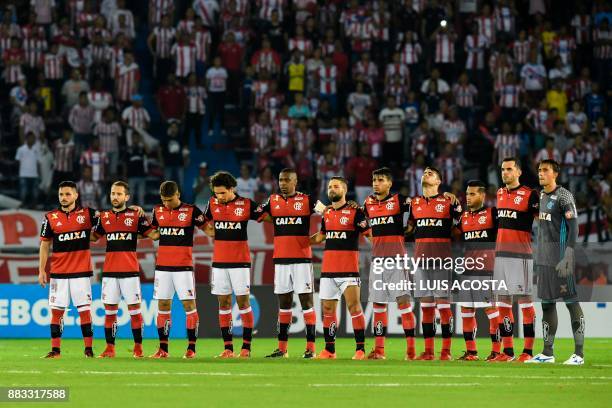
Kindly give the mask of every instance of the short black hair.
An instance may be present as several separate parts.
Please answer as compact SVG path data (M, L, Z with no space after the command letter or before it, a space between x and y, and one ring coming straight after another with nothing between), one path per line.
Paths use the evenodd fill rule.
M438 178L442 181L442 174L440 170L437 167L433 166L427 166L426 165L425 170L430 170L437 174Z
M559 174L561 169L561 168L560 164L556 161L552 159L544 159L539 162L538 167L544 164L546 164L550 165L555 173Z
M283 168L279 173L279 175L284 173L289 174L295 174L297 177L297 173L295 169L291 168Z
M484 192L486 189L486 185L483 181L474 179L467 182L467 187L477 187L479 192Z
M372 177L381 176L385 177L386 178L390 181L394 180L393 179L393 175L391 169L387 167L383 167L378 169L377 169L372 172Z
M330 178L330 181L335 180L339 181L345 184L345 185L348 189L348 180L345 178L341 176L334 176Z
M521 162L519 158L514 156L508 156L510 157L506 157L502 160L502 164L504 162L508 162L513 161L518 169L521 169Z
M179 187L177 183L173 181L165 181L161 183L160 188L160 196L165 197L171 197L177 193L179 192Z
M130 194L130 190L129 185L127 182L119 180L120 181L116 181L111 185L111 189L113 186L122 187L123 187L125 191L125 194Z
M71 188L78 191L77 186L77 184L73 181L63 181L59 183L58 188L58 189L65 188Z
M224 171L218 171L211 177L210 182L212 188L217 187L234 188L237 186L237 182L234 176L228 172Z

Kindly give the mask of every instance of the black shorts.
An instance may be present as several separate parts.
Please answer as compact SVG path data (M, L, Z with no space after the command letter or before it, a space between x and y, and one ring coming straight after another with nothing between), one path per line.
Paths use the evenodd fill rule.
M550 266L537 265L535 268L535 273L537 280L537 296L542 300L551 300L562 299L567 301L575 299L577 296L576 283L575 275L573 274L567 277L559 277L555 268Z

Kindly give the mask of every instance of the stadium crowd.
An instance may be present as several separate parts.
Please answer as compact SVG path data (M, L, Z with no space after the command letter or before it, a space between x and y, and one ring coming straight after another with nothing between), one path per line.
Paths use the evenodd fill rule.
M146 179L176 179L183 188L186 168L197 174L192 186L196 204L204 204L210 195L207 163L190 162L190 149L212 149L206 142L214 128L236 147L250 146L251 156L241 163L238 193L257 201L276 189L276 176L282 167L296 168L303 188L326 200L325 186L332 175L345 175L354 189L353 196L361 203L370 191L372 170L384 165L392 168L404 195L420 195L420 179L426 164L440 168L446 189L461 197L465 181L471 177L487 181L492 201L499 182L498 165L503 157L518 156L526 163L522 182L536 186L535 163L548 157L563 163L562 181L576 196L579 208L599 204L612 221L612 120L610 78L612 70L612 7L604 0L569 2L538 0L413 0L391 1L240 0L150 1L147 8L125 0L10 0L0 10L0 47L2 63L0 178L4 191L14 191L24 208L41 208L55 201L55 187L60 180L76 179L83 203L98 209L104 201L108 185L118 178L129 180L138 203L147 204ZM144 106L141 84L143 72L151 72L157 113ZM239 132L233 135L225 119L230 109L238 114Z

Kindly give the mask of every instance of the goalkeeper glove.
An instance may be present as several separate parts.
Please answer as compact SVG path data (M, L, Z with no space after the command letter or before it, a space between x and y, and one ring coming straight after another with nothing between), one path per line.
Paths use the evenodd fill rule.
M563 259L559 262L555 268L557 272L559 277L563 278L567 278L573 274L574 264L574 249L571 247L566 247L565 252Z

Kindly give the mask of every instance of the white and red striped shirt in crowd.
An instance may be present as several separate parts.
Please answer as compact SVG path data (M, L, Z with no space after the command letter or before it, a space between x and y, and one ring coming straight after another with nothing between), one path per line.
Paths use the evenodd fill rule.
M116 75L116 99L123 102L130 100L132 95L136 94L138 89L138 83L140 80L140 72L139 67L134 61L129 65L121 64L117 66Z
M264 109L264 98L268 91L270 86L271 80L254 80L252 88L252 93L254 97L254 107L258 109Z
M15 83L23 77L22 64L26 63L25 62L26 56L24 50L20 48L10 48L5 50L3 54L3 61L5 65L4 78L5 82L11 84Z
M571 63L571 58L572 54L576 47L574 39L569 36L564 37L556 37L553 41L552 45L554 54L560 57L564 65L567 65Z
M306 38L296 38L298 37L289 39L288 46L288 50L290 53L297 49L301 51L304 54L312 52L313 46L312 41Z
M498 165L502 165L501 164L504 158L509 157L516 157L519 151L520 147L520 140L518 134L498 134L495 139L495 143L494 147L497 152Z
M374 19L369 18L361 22L356 22L351 25L351 36L353 39L352 48L354 52L365 52L369 51L372 47L372 41L378 37L378 32L373 20Z
M263 102L264 110L269 114L271 122L275 120L278 113L284 100L284 96L281 94L273 94L269 92L263 97Z
M413 164L407 168L404 174L404 181L408 188L409 193L407 194L411 197L415 197L421 195L422 189L421 181L424 171L424 167Z
M455 102L456 105L460 107L473 107L475 103L475 99L478 93L477 88L472 84L468 84L462 85L457 83L453 86L452 90Z
M391 81L395 76L400 76L402 84L409 85L410 77L410 72L408 66L402 63L389 63L386 68L385 77L387 82Z
M338 156L342 162L340 163L345 163L348 158L355 155L355 151L354 147L357 140L357 135L356 131L352 128L338 128L334 141L336 142Z
M187 102L187 112L192 114L196 114L205 115L205 110L206 100L207 94L205 88L202 86L185 86L185 91Z
M43 55L41 62L43 66L44 77L51 80L62 79L64 75L64 58L58 53L52 53L48 52Z
M174 0L149 0L149 9L151 21L155 26L160 23L163 16L167 14L171 14L174 9Z
M284 149L289 147L293 138L294 127L294 121L288 117L280 117L280 116L275 119L273 130L274 132L274 147L277 149Z
M189 34L189 35L193 33L195 29L195 20L193 19L182 19L184 20L180 20L177 26L177 31L182 33Z
M259 123L254 123L250 129L250 133L251 145L255 152L256 153L261 153L266 151L271 145L273 137L273 132L272 128L268 125L263 125Z
M122 129L119 123L115 121L109 123L105 121L101 121L94 126L93 133L94 135L99 138L100 144L100 150L105 153L114 152L119 152L119 140L122 135Z
M383 41L389 41L390 35L389 29L390 23L390 16L389 12L385 11L384 10L383 14L376 12L373 17L374 21L374 27L376 31L374 38Z
M312 148L315 141L315 137L314 133L311 129L307 128L303 129L299 127L295 131L293 137L293 141L294 153L298 156L303 156L310 159L312 156Z
M611 29L605 30L598 28L593 31L593 40L594 44L593 51L593 56L598 59L608 59L612 58L612 33Z
M440 171L442 176L442 182L447 185L449 185L457 178L461 178L460 174L462 167L461 160L456 156L448 156L442 155L435 160L436 166Z
M529 111L525 118L532 126L536 131L546 135L548 132L547 124L546 123L548 119L548 109L542 109L534 108Z
M48 47L47 41L44 38L34 37L24 39L23 46L26 56L26 61L28 66L32 68L36 67L39 64L43 54L47 51Z
M495 19L493 15L488 17L484 16L480 16L475 18L476 23L477 22L479 30L479 34L484 35L487 39L489 44L495 44Z
M208 52L210 47L211 41L211 35L209 30L204 28L196 31L194 37L194 41L196 48L196 60L202 62L208 61Z
M100 122L102 118L103 111L112 105L113 99L111 93L103 90L101 91L92 90L88 92L88 99L89 103L94 109L94 123Z
M107 43L112 41L113 38L111 32L105 28L95 27L91 29L90 33L90 37L87 39L91 41L96 35L100 35L103 40L103 41Z
M583 100L587 94L591 93L592 87L592 82L590 79L578 78L574 83L573 92L574 100Z
M182 78L187 77L190 73L195 72L195 61L196 48L193 43L177 43L172 46L171 53L174 57L176 66L175 73L177 77Z
M588 174L588 169L593 162L593 158L591 154L590 150L584 147L579 149L574 146L566 151L565 154L563 165L567 170L567 174L570 176L584 176Z
M69 142L64 143L62 139L59 139L54 142L54 169L59 172L72 172L74 167L74 162L75 146L72 140L67 141Z
M467 54L466 63L466 69L471 70L481 70L485 68L485 60L484 62L485 52L486 48L488 48L488 43L487 39L484 35L479 34L475 35L470 35L466 36L464 47Z
M96 64L107 63L110 61L110 47L105 44L95 44L91 43L85 48L91 57L92 63Z
M591 23L591 19L590 15L575 15L571 21L571 25L575 30L575 41L577 45L581 45L586 44L590 42Z
M501 86L499 93L498 106L505 108L518 108L520 104L520 96L523 91L522 86L515 84L505 84Z
M259 73L262 69L266 69L270 73L278 73L281 61L279 56L277 52L272 49L261 49L256 51L251 59L251 63L254 67L255 71Z
M335 44L332 40L332 42L324 42L320 44L320 47L322 51L322 55L324 56L333 54L335 51Z
M417 129L412 135L412 145L411 147L412 157L416 157L417 155L422 154L427 157L429 153L429 145L431 136L428 132L424 132L417 128Z
M282 12L284 5L287 2L284 0L257 0L256 4L259 8L259 18L265 20L271 20L272 11L276 9L278 12L279 21L283 21L283 12Z
M95 182L101 182L105 180L105 168L108 162L108 159L105 153L101 151L94 151L91 149L83 152L80 158L80 166L88 166L92 168L92 180Z
M121 118L130 126L134 128L139 128L144 129L151 120L149 115L144 107L127 106L122 113Z
M91 134L95 113L94 109L91 105L82 106L79 104L77 104L72 107L69 114L68 121L74 133L83 134Z
M448 33L444 33L440 32L435 37L436 42L435 53L435 63L454 63L455 59L455 52L454 35Z
M403 84L400 82L393 81L388 83L385 89L385 96L389 97L393 97L395 101L398 106L402 104L405 96L409 90L408 86Z
M109 63L110 61L109 70L111 78L116 79L117 71L117 67L123 64L124 58L124 51L122 47L114 46L109 48Z
M533 42L529 39L523 41L517 40L512 43L511 47L514 58L517 64L522 65L526 63L528 59L529 51Z
M19 119L19 126L23 131L24 135L32 131L37 139L45 132L45 125L42 117L38 115L34 116L27 112L21 115Z
M506 6L497 6L494 10L494 14L497 32L501 32L510 33L514 32L515 22L515 18L510 8Z
M27 25L22 26L21 29L21 33L24 39L30 38L34 37L45 38L46 34L43 26L35 24L36 25L25 24Z
M4 34L0 33L0 53L4 54L4 51L10 49L12 37L3 35Z
M419 62L420 56L422 53L422 48L420 44L416 42L408 42L403 44L399 50L401 53L401 60L404 64L409 65L417 64Z
M558 149L557 148L549 149L545 148L543 148L536 154L535 161L537 164L543 160L554 160L558 163L561 163L562 158L560 153Z
M512 61L508 56L502 57L495 54L491 56L489 63L490 72L493 77L494 81L494 91L499 92L504 84L506 77L507 73L513 72Z
M77 18L77 24L78 28L79 36L83 38L92 38L93 28L94 30L93 24L96 19L98 15L94 13L80 12Z
M154 28L152 35L154 36L155 42L155 47L154 52L156 57L161 58L170 58L172 46L175 40L176 36L176 29L173 27L163 27L159 26Z
M452 120L448 119L443 121L443 132L445 137L445 141L454 144L458 144L461 140L462 136L466 134L466 127L463 121L459 119Z
M369 61L365 61L361 60L356 63L353 69L353 76L361 75L372 88L376 82L378 75L378 68L375 62Z
M337 93L337 69L335 65L328 66L324 66L320 67L319 71L320 93L326 95L332 95Z

